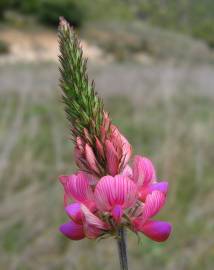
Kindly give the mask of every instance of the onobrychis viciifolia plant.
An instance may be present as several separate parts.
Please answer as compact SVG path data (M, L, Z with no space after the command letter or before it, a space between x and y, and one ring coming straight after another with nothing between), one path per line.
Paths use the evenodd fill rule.
M70 127L73 142L75 146L74 155L78 171L70 175L63 175L59 177L61 183L64 189L64 207L69 219L67 223L60 225L60 231L71 240L80 240L85 238L96 239L111 236L117 240L121 269L128 269L125 231L129 230L137 234L142 233L154 241L162 242L168 238L171 231L171 226L169 222L153 220L153 218L165 204L168 187L167 181L158 182L152 161L147 158L138 155L134 157L131 167L128 163L132 152L132 148L128 141L112 123L108 113L104 111L103 101L96 95L94 83L89 81L87 73L87 63L83 56L83 52L75 32L65 20L61 18L58 32L60 51L60 71L61 75L60 84L63 93L62 97L65 105L65 110Z

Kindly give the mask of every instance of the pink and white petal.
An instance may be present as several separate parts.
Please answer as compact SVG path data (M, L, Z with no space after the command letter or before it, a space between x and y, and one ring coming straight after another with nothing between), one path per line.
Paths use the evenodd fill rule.
M84 228L84 232L87 238L91 239L95 239L99 237L102 233L103 231L100 229L87 223L86 222L83 226Z
M116 205L120 205L123 207L121 208L126 208L130 207L136 202L137 196L137 188L133 181L131 180L127 177L120 175L118 175L114 177L108 176L104 176L98 183L95 189L95 196L96 206L102 211L111 211Z
M85 222L88 226L96 228L102 230L107 230L109 228L108 224L107 224L104 222L89 210L86 206L82 204L81 207L82 212L84 216L84 224Z
M143 213L142 217L144 221L145 221L150 218L157 214L164 205L165 204L166 196L160 191L156 190L154 191L146 197L145 205L144 206Z
M123 162L124 165L126 165L129 160L131 156L132 150L132 148L127 139L122 135L121 134L122 146L122 156L124 157Z
M72 221L70 221L66 223L61 225L59 229L61 233L65 235L67 237L72 240L80 240L84 238L85 238L84 230L83 229L83 225L81 225L77 224Z
M171 232L172 228L171 224L167 222L161 221L153 221L149 220L143 225L140 231L146 235L148 237L153 240L158 242L162 242L167 240Z
M139 187L147 185L156 179L156 175L154 166L152 162L152 161L145 157L137 156L135 156L133 164L133 179L137 184Z
M110 175L114 176L118 173L119 165L119 161L117 153L112 143L108 140L107 139L105 143L106 153L107 165L107 169Z
M65 210L68 215L74 222L78 224L82 224L82 220L83 216L81 208L81 204L79 203L75 203L68 205L65 209Z
M128 165L126 165L121 174L121 175L126 176L132 178L132 170L130 166Z

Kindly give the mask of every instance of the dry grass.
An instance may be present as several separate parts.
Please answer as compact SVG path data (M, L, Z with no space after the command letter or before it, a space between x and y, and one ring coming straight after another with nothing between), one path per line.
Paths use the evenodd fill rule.
M174 231L170 240L163 244L156 244L142 236L142 245L138 246L136 237L129 235L129 253L131 269L164 269L168 270L175 269L204 269L209 270L213 269L214 247L213 229L214 224L212 203L214 199L213 185L214 109L213 87L214 83L214 67L207 65L173 65L164 61L155 65L145 66L129 64L117 65L91 66L90 72L96 80L100 94L104 97L106 105L116 123L134 146L134 152L147 155L153 159L158 168L158 176L163 179L169 179L171 188L168 202L160 217L173 222ZM0 222L0 269L15 270L39 269L44 270L118 269L115 242L111 239L97 243L92 241L70 242L58 233L58 225L67 219L63 211L62 189L57 181L57 175L74 171L74 165L72 161L72 144L67 140L69 136L57 87L57 70L54 65L45 64L41 65L25 65L0 67L1 98L0 103Z

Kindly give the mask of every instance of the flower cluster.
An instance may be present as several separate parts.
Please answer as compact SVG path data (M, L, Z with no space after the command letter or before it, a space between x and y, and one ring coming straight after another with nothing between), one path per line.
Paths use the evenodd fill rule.
M98 180L95 176L82 171L80 171L75 174L67 176L60 176L60 181L64 187L65 205L65 210L71 221L60 226L60 230L64 235L73 240L79 240L85 238L95 239L107 235L116 236L119 228L126 227L136 233L141 232L153 240L160 242L165 241L168 237L171 231L171 226L168 222L151 220L160 210L164 205L168 189L167 181L157 182L155 170L153 164L147 157L135 156L132 166L126 165L120 174L107 175L102 177ZM69 204L71 198L74 202Z
M120 133L116 126L112 124L107 113L103 112L103 121L100 127L99 132L100 136L91 136L88 130L84 127L84 133L81 137L77 136L76 140L75 149L75 158L77 166L82 170L99 178L106 175L110 175L114 176L120 173L124 170L125 166L131 155L131 146L124 136Z
M86 237L92 239L108 236L118 236L124 228L128 228L136 233L141 232L152 239L158 241L163 241L167 239L171 230L171 225L163 221L154 221L152 219L164 205L166 198L168 187L168 182L157 182L154 166L150 160L144 157L136 156L131 167L128 164L131 154L131 146L127 140L111 122L109 116L104 110L104 106L102 101L97 95L93 81L90 83L87 73L87 62L83 56L83 52L76 34L65 19L60 18L59 30L60 68L60 85L62 89L62 99L65 105L65 110L71 129L71 133L75 146L74 157L79 170L76 174L60 177L60 181L64 188L64 198L65 210L71 220L67 223L60 226L60 231L69 238L73 240L79 240ZM125 258L125 251L122 250L123 256L119 256ZM126 241L121 238L121 243Z

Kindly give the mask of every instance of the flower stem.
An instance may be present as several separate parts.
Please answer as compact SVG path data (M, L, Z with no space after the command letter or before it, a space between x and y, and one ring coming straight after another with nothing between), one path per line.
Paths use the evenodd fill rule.
M123 270L128 270L128 262L127 258L126 241L126 233L124 228L120 228L119 230L118 228L118 240L117 238L118 249L120 264L120 269Z

